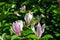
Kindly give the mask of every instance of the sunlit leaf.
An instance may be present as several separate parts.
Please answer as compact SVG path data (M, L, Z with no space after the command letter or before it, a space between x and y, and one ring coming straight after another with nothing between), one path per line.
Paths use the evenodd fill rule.
M27 38L32 38L37 39L39 38L35 35L30 34L30 35L27 36Z
M6 40L6 33L3 33L2 36L4 40Z
M11 40L18 39L18 36L17 35L13 35L11 39Z
M60 35L58 32L57 34L55 34L58 38Z
M49 34L45 35L41 38L44 40L48 40L49 38L53 38L53 36Z

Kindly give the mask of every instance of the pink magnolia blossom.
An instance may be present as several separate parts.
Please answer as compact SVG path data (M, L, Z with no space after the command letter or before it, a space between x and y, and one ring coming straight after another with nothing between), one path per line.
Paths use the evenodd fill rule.
M35 34L36 35L40 38L41 38L41 37L44 32L45 28L45 24L44 23L41 27L41 25L38 21L38 24L35 26L37 27L35 31L35 27L33 25L31 28Z
M30 12L26 14L24 18L27 26L28 26L33 17L33 12L29 11Z
M13 32L18 35L22 35L21 34L20 30L21 31L23 27L23 23L20 19L20 22L15 21L17 22L13 22L12 27Z

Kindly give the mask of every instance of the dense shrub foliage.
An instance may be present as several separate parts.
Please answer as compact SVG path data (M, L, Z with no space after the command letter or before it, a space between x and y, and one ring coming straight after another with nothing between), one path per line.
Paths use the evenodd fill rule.
M0 40L2 38L5 40L59 40L60 38L60 18L59 15L60 17L60 13L58 9L58 8L60 4L59 2L56 1L58 0L0 0L0 38L1 36ZM38 39L38 38L35 34L34 36L34 32L30 29L25 26L27 25L24 25L23 30L25 31L21 31L21 36L19 36L13 33L13 31L11 29L13 22L20 20L25 21L24 16L25 18L25 15L30 11L34 12L33 13L34 18L37 19L38 19L41 14L42 14L46 17L41 18L41 22L40 20L41 25L45 23L46 24L45 29L45 31L40 39ZM19 9L24 5L26 6L26 9L24 10ZM17 12L22 16L18 16L14 13ZM33 20L31 24L34 24L32 23L36 20ZM30 26L29 25L29 27L30 27Z

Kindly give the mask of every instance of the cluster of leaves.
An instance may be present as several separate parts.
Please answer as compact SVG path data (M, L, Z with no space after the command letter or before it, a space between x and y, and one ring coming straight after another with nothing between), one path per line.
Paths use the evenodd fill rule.
M14 21L22 19L24 22L24 16L29 10L34 12L34 17L37 18L39 18L37 16L41 14L44 14L45 16L45 18L42 18L41 23L41 24L46 23L46 28L44 34L42 36L41 40L58 40L60 36L60 30L59 32L60 28L60 22L59 24L60 20L60 16L59 18L60 14L58 10L58 7L59 5L57 1L55 0L0 0L0 34L4 39L5 40L20 40L24 39L28 40L26 39L31 40L37 40L36 34L35 36L33 32L31 31L33 30L28 29L30 30L25 30L26 29L28 28L24 28L24 30L26 31L22 31L22 35L20 36L14 35L12 31L11 30L11 26ZM20 12L22 11L19 9L21 6L22 5L26 5L26 10L28 11L24 12ZM19 17L15 15L14 16L14 12L16 12L16 11L22 16ZM14 4L17 5L13 8L10 7ZM24 36L23 37L23 35L24 35Z

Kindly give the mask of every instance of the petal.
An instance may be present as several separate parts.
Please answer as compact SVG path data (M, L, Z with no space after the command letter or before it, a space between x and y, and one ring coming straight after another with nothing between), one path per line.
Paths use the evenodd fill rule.
M41 30L41 25L38 21L37 28L38 26Z
M28 19L29 17L28 21L30 22L32 20L33 16L33 14L31 13L29 13Z
M25 20L26 21L28 17L28 14L26 14L24 18Z
M44 32L45 28L45 24L43 24L41 28L42 34Z
M17 31L15 29L15 23L13 22L12 26L13 32Z
M38 37L41 38L42 35L45 29L45 24L43 24L41 28L40 33Z
M19 36L20 32L20 28L18 22L16 26L17 33Z
M23 27L23 21L21 19L18 23L20 28L20 31L22 31Z
M20 35L20 28L17 22L13 23L13 24L12 28L14 33L18 35Z
M24 18L26 22L26 24L29 24L33 17L34 16L30 13L32 12L28 13L27 13Z
M41 32L41 25L42 24L38 23L37 28L37 35L40 39L42 33Z

